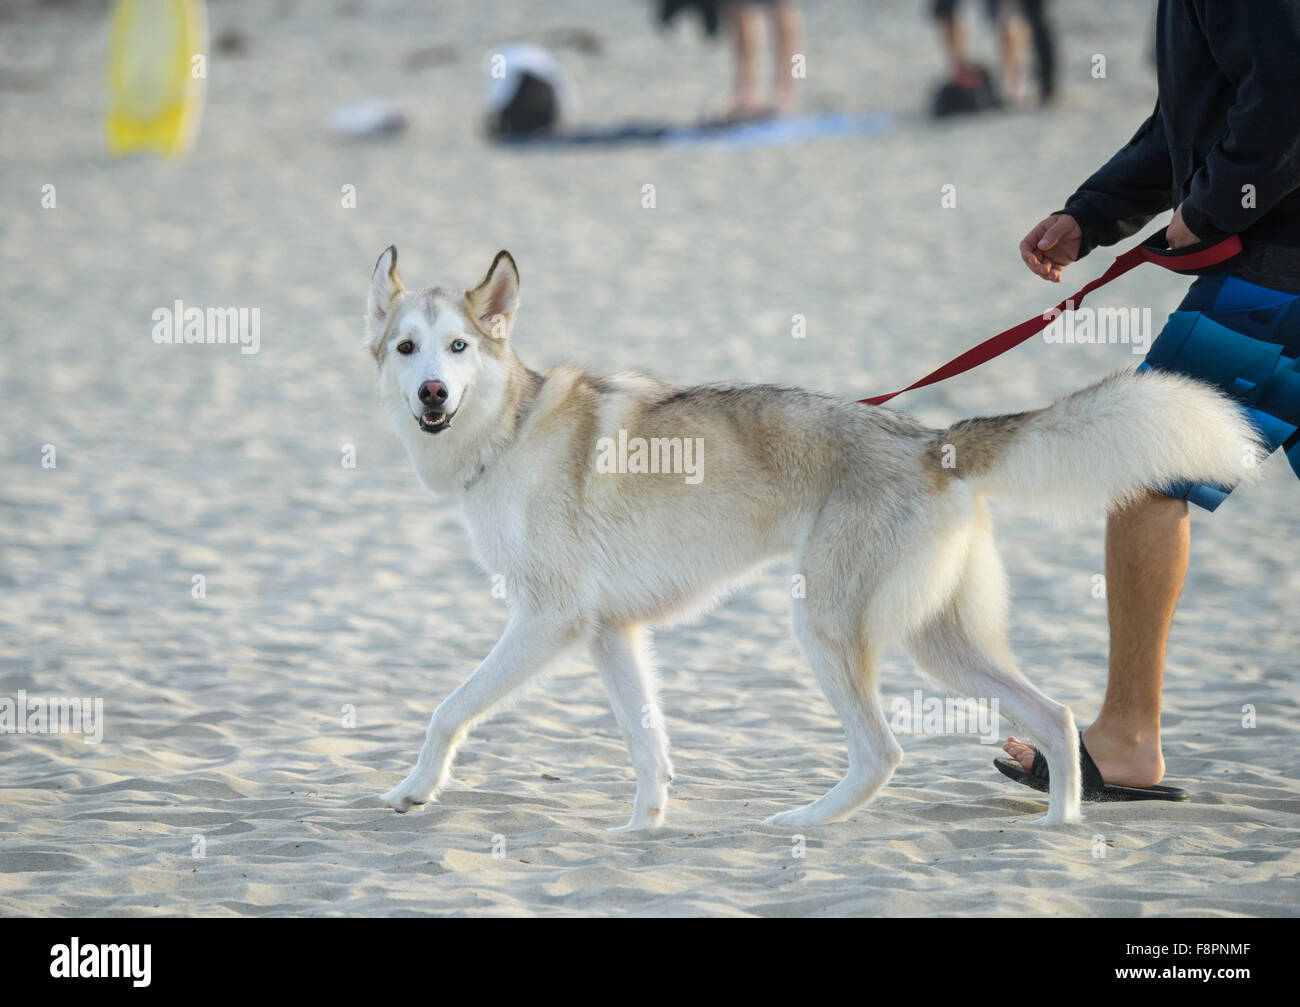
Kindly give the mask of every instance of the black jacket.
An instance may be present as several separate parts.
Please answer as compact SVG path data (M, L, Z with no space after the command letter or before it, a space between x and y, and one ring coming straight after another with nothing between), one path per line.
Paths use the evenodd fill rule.
M1291 287L1300 281L1300 0L1160 0L1157 17L1157 70L1159 93L1155 110L1128 143L1078 189L1062 211L1074 216L1084 233L1080 255L1130 236L1161 211L1181 206L1184 223L1202 240L1211 241L1239 232L1254 272L1290 274ZM1286 278L1264 275L1263 281Z

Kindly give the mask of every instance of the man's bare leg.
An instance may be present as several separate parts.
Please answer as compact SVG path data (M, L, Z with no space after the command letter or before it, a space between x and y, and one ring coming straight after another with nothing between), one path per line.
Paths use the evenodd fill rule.
M1087 747L1106 783L1129 786L1149 786L1161 782L1165 767L1160 745L1160 711L1165 652L1171 624L1187 572L1190 539L1187 501L1154 494L1109 517L1106 541L1106 574L1110 643L1109 679L1101 712L1094 723L1083 732ZM1012 736L1003 748L1027 770L1032 764L1035 750Z

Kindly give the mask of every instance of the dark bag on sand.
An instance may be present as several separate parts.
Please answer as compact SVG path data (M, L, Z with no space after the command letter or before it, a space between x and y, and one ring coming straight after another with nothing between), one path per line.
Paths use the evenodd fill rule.
M1001 107L1001 101L988 68L982 65L974 65L962 77L945 82L936 90L932 103L932 113L937 119L953 115L970 114Z
M520 76L517 88L509 103L499 112L489 119L488 128L492 135L500 137L530 136L550 132L555 126L559 117L559 104L555 87L551 82L543 80L529 72L525 71Z

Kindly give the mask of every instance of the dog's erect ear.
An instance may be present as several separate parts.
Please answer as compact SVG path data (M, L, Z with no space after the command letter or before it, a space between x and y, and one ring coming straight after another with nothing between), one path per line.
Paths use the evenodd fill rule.
M368 301L367 324L367 343L373 350L384 333L391 310L396 299L405 290L397 270L397 249L391 245L379 256L372 275Z
M498 252L483 281L466 295L473 320L482 332L490 337L503 340L509 338L518 304L519 276L514 260L508 251L503 250Z

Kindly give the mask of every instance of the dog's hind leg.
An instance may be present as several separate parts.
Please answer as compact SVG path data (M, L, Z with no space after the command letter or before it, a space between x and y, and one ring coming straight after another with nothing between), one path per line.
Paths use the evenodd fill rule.
M919 666L962 695L998 701L999 709L1034 738L1049 763L1051 782L1048 814L1035 824L1059 824L1081 822L1078 738L1071 710L1037 690L1015 667L1005 637L1006 584L985 513L979 513L963 577L949 604L908 640L909 649Z
M591 653L633 761L637 780L633 814L629 822L610 831L630 831L657 827L663 824L672 772L668 740L656 694L655 683L643 630L636 626L601 626L592 641Z
M475 723L487 715L491 709L570 646L581 642L583 628L569 621L515 614L495 646L475 671L440 703L431 716L417 763L405 780L381 798L387 806L400 813L433 800L447 779L455 750Z
M796 600L793 611L794 633L821 687L844 724L847 741L849 765L847 775L819 799L801 809L779 813L767 819L764 824L786 827L814 826L842 820L871 799L889 781L903 754L889 727L878 698L874 659L863 625L861 612L854 606L845 607L842 591L846 591L845 580L821 579L816 586L810 576L808 598Z

